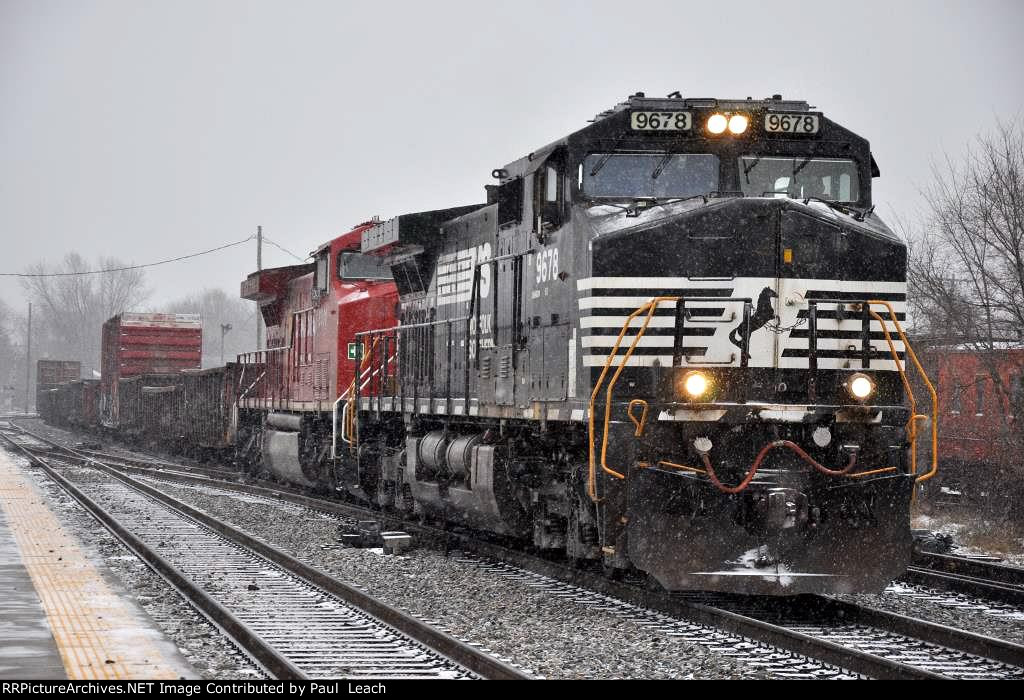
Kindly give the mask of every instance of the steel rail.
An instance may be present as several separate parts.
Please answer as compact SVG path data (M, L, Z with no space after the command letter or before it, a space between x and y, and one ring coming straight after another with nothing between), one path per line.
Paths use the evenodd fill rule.
M998 563L979 560L961 556L926 552L915 553L915 564L928 569L956 575L967 576L992 582L1020 586L1024 586L1024 568Z
M872 626L936 644L965 653L997 661L1015 667L1024 668L1024 645L1003 640L904 615L823 596L809 596L816 600L824 611L838 618Z
M493 558L533 572L620 599L625 602L655 611L713 627L849 670L858 674L881 679L940 679L945 677L937 674L787 629L781 626L713 606L694 602L608 579L602 575L569 567L495 544L432 527L415 524L383 512L297 494L289 490L229 482L221 482L180 473L169 473L161 470L160 475L182 483L210 486L286 501L342 516L365 519L370 517L387 522L389 528L403 528L438 547L447 548L454 544L478 555ZM151 475L158 470L141 467L123 467L124 471Z
M901 580L914 584L950 592L963 594L990 601L1024 607L1024 587L1014 585L968 575L942 572L927 568L910 566L901 578Z
M307 582L321 588L403 634L486 679L499 680L526 680L532 677L490 655L384 603L356 588L316 568L306 564L260 540L123 473L122 468L112 467L65 446L16 426L24 433L65 452L72 457L115 478L127 486L143 493L200 522L236 544L253 551ZM198 477L188 477L194 483L223 485L210 479ZM71 484L54 472L63 483ZM53 470L47 467L48 475ZM175 477L186 477L175 473Z
M348 518L381 520L391 529L405 529L437 547L457 546L481 556L490 557L542 575L586 588L655 611L714 627L875 678L943 679L947 676L804 634L753 616L612 580L597 573L581 570L464 534L411 522L397 515L365 507L303 495L288 489L216 480L184 474L163 472L164 476L179 482L211 486L289 502ZM823 596L807 596L817 606L848 619L1018 667L1024 666L1024 646L851 603L845 603ZM151 475L155 469L140 467L122 467L125 471Z
M184 474L162 472L169 478L179 482L217 487L295 504L338 515L363 519L370 517L388 522L388 527L402 527L434 541L439 547L454 542L468 551L513 563L519 567L619 598L627 602L717 627L874 677L906 677L888 661L880 667L872 663L879 657L843 647L831 648L829 644L776 625L705 604L669 598L667 605L664 593L644 591L618 582L611 582L602 576L568 568L497 544L480 541L467 536L416 524L383 512L303 495L287 489L232 482L222 482ZM818 607L849 620L854 620L1015 666L1024 666L1023 647L1009 642L850 603L844 603L822 596L810 596ZM823 653L807 651L810 640L823 645ZM153 470L129 466L126 470L142 475L151 474ZM743 626L749 621L754 621L758 634ZM834 654L840 650L854 658ZM942 677L924 672L927 678Z
M216 467L207 467L168 462L154 457L140 457L93 450L75 448L83 454L101 461L117 462L132 466L171 470L197 474L204 474L213 477L221 477L228 478L239 475L238 470L234 470Z
M265 642L245 624L128 529L102 507L54 469L42 458L28 447L17 442L7 435L0 433L0 437L40 468L56 483L77 501L137 556L145 562L218 628L274 678L285 680L290 679L307 679L306 675L285 657Z

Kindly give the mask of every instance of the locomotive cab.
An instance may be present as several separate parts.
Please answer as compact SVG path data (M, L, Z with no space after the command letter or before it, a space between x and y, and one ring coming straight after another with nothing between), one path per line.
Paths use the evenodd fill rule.
M258 301L267 330L267 349L241 355L239 361L251 384L240 397L240 444L246 461L259 471L265 471L285 481L319 489L350 488L361 494L358 477L347 475L345 462L335 469L332 446L337 432L335 413L340 397L351 391L361 350L355 335L362 328L394 325L397 294L389 269L359 251L361 234L375 222L365 222L311 252L312 263L258 271L242 282L242 297Z

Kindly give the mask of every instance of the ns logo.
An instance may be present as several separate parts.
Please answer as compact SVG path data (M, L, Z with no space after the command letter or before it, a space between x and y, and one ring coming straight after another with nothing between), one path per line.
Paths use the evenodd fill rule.
M492 248L490 243L484 243L480 245L440 255L436 267L437 306L452 304L470 302L475 271L479 268L480 274L478 295L480 300L488 298L491 286L492 266L482 264L492 257Z

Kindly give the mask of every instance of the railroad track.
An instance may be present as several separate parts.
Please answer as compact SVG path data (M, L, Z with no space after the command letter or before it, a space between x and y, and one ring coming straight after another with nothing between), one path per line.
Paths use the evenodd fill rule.
M995 610L1011 611L1015 610L1024 615L1024 586L999 582L985 578L941 572L912 565L900 579L913 586L948 593L944 598L949 606L958 607L965 605L987 606ZM935 596L937 600L943 596Z
M909 583L916 584L999 602L1024 608L1024 569L1003 564L960 556L922 552L915 555L914 564L903 578Z
M76 448L78 452L106 463L115 463L132 466L160 469L198 475L205 475L213 478L230 479L238 477L240 472L231 469L212 467L202 467L169 462L153 457L140 457L118 453L106 452L99 450Z
M353 519L375 518L391 529L404 529L437 546L462 548L494 571L547 588L554 595L566 595L601 606L622 606L623 615L654 625L668 626L665 630L699 643L701 638L729 655L747 654L753 646L763 651L743 657L762 664L767 673L781 677L846 677L856 675L879 678L1024 678L1024 646L822 596L801 596L781 604L777 599L733 596L672 595L623 582L611 581L596 573L583 571L461 534L416 524L379 511L303 495L287 489L234 482L222 482L183 473L135 466L123 468L156 478L263 497L276 503L286 502Z
M274 678L527 678L526 674L501 661L284 554L267 545L88 456L30 434L4 430L0 436L35 463L180 592ZM74 482L60 473L73 465ZM82 464L92 468L88 473L80 469Z

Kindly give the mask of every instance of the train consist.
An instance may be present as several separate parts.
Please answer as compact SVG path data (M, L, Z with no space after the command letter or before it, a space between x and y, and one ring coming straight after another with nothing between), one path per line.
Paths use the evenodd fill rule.
M801 101L654 98L637 93L579 130L494 171L485 203L365 222L313 252L313 263L253 272L242 284L242 297L258 302L267 327L267 349L244 355L218 375L217 408L205 412L246 469L409 514L460 523L617 572L640 570L669 590L697 589L785 595L813 591L878 591L903 570L911 555L909 507L915 482L935 473L915 473L917 434L927 403L911 395L906 366L920 369L904 334L906 249L871 206L871 179L880 175L867 141ZM186 387L169 391L186 422L201 422ZM162 435L186 443L180 418L166 420ZM934 464L935 420L930 423Z

